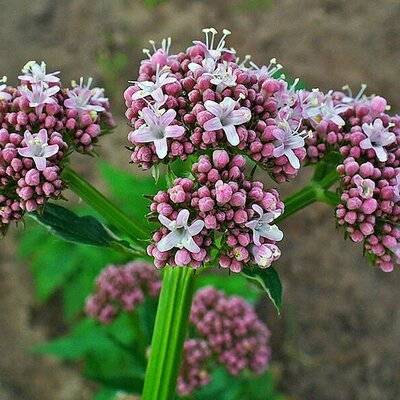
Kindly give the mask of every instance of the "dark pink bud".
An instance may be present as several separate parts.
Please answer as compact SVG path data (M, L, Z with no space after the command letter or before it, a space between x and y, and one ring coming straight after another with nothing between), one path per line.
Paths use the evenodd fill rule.
M31 169L26 173L25 178L26 183L31 186L35 186L39 185L40 181L40 172L35 169Z
M345 166L345 171L347 175L351 176L355 175L358 171L359 170L359 166L357 162L353 161L352 162L348 162Z
M18 195L24 200L26 200L30 199L33 195L33 189L30 187L23 187L18 191Z

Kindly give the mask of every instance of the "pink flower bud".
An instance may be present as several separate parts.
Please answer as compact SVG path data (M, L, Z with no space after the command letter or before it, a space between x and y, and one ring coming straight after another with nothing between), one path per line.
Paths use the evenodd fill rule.
M213 163L214 167L218 169L222 169L229 163L230 157L229 159L229 154L224 150L215 150L212 155Z
M215 185L216 195L216 199L218 203L222 205L227 203L231 200L232 196L232 191L231 187L227 184L226 185L223 181L219 180L220 181L217 181Z
M170 196L171 201L175 203L183 203L185 200L186 196L182 186L178 185L177 185L172 188L168 189L168 193Z
M240 192L234 192L230 201L230 204L235 207L244 207L246 203L246 196L244 193Z
M208 212L212 210L214 208L215 204L214 200L212 198L208 197L204 197L199 200L199 208L201 212Z
M376 114L380 114L384 112L386 108L387 104L387 103L386 99L380 96L376 96L371 100L370 105L372 113Z
M191 261L191 256L188 250L184 249L181 249L177 251L175 255L175 261L176 265L180 266L184 266L189 264Z
M30 186L35 186L39 185L40 181L40 172L35 169L31 169L26 173L25 178L26 183Z
M365 199L361 207L362 212L368 215L373 213L377 209L378 205L377 201L373 198Z
M239 224L243 224L247 222L248 222L248 216L245 210L237 210L235 213L233 218L236 223Z

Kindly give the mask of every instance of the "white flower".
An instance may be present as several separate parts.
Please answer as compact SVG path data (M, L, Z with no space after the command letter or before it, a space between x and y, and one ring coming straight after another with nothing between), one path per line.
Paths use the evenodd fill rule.
M28 99L30 107L36 108L37 112L41 112L42 109L45 104L57 104L56 99L52 97L60 90L60 86L53 86L46 89L43 82L37 84L33 84L31 91L27 86L23 86L19 87L22 97Z
M64 107L71 109L76 110L80 113L87 111L104 112L105 108L99 104L106 102L108 99L103 97L104 95L104 89L98 88L93 88L91 91L90 89L93 79L89 77L87 84L85 85L81 76L79 86L74 80L72 83L73 89L67 91L68 98L64 102Z
M390 123L388 127L384 127L382 120L378 118L371 124L364 123L362 126L363 131L366 135L368 137L360 142L360 147L365 150L368 149L373 149L379 161L383 162L387 161L387 152L384 146L390 145L396 141L396 137L394 133L388 131L392 125Z
M162 252L168 251L175 247L180 249L184 248L193 253L198 253L200 249L193 239L193 237L200 233L204 226L204 222L200 220L195 221L188 227L189 211L183 208L178 214L176 220L172 221L162 215L159 216L159 221L171 231L167 236L160 240L160 241L157 245L157 249Z
M169 68L164 68L160 69L158 64L157 66L155 78L155 82L151 81L144 81L140 82L134 81L129 82L139 85L140 90L134 93L131 100L135 100L150 96L156 101L159 102L164 99L164 95L162 89L162 87L168 84L176 82L178 80L174 77L169 75L170 73Z
M233 70L231 66L230 67L226 61L222 63L218 64L216 70L211 74L204 74L209 75L213 78L210 81L212 84L217 86L216 91L221 92L227 87L236 86L237 75L233 74Z
M271 265L273 261L277 260L281 256L281 252L277 246L270 244L265 244L258 246L252 246L252 253L256 264L262 268L267 268Z
M243 124L247 122L251 119L251 113L249 109L245 107L242 107L237 110L235 108L238 102L229 97L225 97L221 103L217 103L208 99L204 104L204 107L215 116L215 117L204 123L203 128L208 131L213 131L223 129L226 135L228 142L233 146L237 146L239 143L239 137L235 126Z
M293 150L304 147L305 143L303 136L308 133L304 132L293 131L290 125L287 121L282 121L278 123L278 127L273 132L274 137L277 139L274 143L275 148L273 152L273 156L277 158L283 155L285 155L293 168L300 169L300 162Z
M34 160L36 167L39 171L43 171L46 167L46 159L58 153L59 147L57 144L52 145L48 145L48 137L46 129L41 129L38 133L33 135L27 130L25 131L24 138L27 147L22 148L18 148L18 152L21 156L31 158Z
M56 76L61 72L59 71L47 74L46 71L46 64L42 61L41 65L34 61L30 61L23 67L22 72L24 75L17 76L22 81L27 81L32 84L36 84L42 82L46 84L53 83L57 83L61 80Z
M264 213L263 209L259 205L255 204L252 207L255 212L260 216L244 225L249 228L253 231L253 241L255 245L260 246L260 237L275 241L280 241L283 237L283 232L275 225L269 225L272 221L281 215L281 211L279 210L271 212Z
M176 138L182 136L185 132L184 127L177 125L170 125L175 118L176 114L176 110L170 109L163 113L159 110L154 110L146 106L142 111L141 117L143 118L146 124L141 126L138 130L131 132L129 139L138 143L148 143L153 142L155 146L157 156L161 159L165 158L168 151L167 138Z
M252 68L253 73L259 78L257 79L268 77L272 77L277 72L283 68L282 64L277 64L276 62L276 58L272 58L268 66L264 65L260 67L257 66L254 62L250 61L250 64ZM248 57L245 58L249 59Z
M204 58L201 65L196 63L192 62L188 65L189 70L193 72L198 71L196 70L201 70L206 73L212 74L215 69L216 62L214 59L210 58Z

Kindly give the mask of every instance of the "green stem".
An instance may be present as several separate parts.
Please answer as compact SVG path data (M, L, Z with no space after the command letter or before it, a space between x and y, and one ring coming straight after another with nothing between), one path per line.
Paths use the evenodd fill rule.
M133 329L135 333L135 341L137 345L138 353L139 356L141 360L143 360L146 364L147 358L146 360L147 342L146 337L144 331L143 332L140 316L136 309L136 311L135 312L131 314L131 317Z
M313 180L307 185L297 192L293 194L284 200L285 206L285 211L283 215L279 217L276 221L279 222L285 219L311 204L317 201L324 202L331 205L337 205L337 200L335 201L334 193L327 191L339 178L335 169L324 176L321 180L317 181Z
M121 232L144 248L146 244L139 242L148 238L147 233L129 217L126 215L117 207L112 203L101 193L82 177L70 168L66 167L64 170L62 175L64 179L68 184L69 188L75 192L78 196L96 211L111 224Z
M173 268L167 267L164 276L156 317L151 346L150 355L147 368L142 396L142 400L170 400L175 398L177 380L178 376L191 306L194 288L194 282L195 276L193 271L190 267L180 268Z

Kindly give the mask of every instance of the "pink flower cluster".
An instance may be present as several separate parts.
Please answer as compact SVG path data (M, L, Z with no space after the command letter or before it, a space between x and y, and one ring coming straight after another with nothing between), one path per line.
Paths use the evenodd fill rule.
M391 117L385 112L388 108L386 100L378 96L370 98L362 97L364 86L355 99L340 92L324 94L315 91L308 94L310 98L308 110L310 117L306 122L316 131L307 142L307 154L309 162L315 162L331 152L337 152L342 160L337 168L340 180L340 203L336 210L337 224L345 228L347 234L355 242L363 242L366 251L373 264L378 266L384 271L393 271L394 265L400 261L400 232L398 225L400 210L399 197L400 173L400 116ZM324 102L331 104L330 114L323 114Z
M253 182L245 177L246 160L243 156L230 154L224 150L215 150L210 157L206 155L200 156L198 160L192 167L193 181L187 178L177 178L171 188L154 196L150 209L153 217L157 216L163 227L153 235L153 243L148 248L148 254L154 258L156 267L189 265L196 269L209 261L212 250L216 250L216 255L213 260L223 268L228 268L234 272L240 272L246 264L256 264L263 268L269 267L281 254L275 243L283 238L283 234L272 222L284 212L284 205L275 189L264 190L264 184L257 181Z
M64 185L60 176L63 168L67 162L67 157L73 148L79 151L91 151L102 129L113 124L108 101L100 88L89 89L89 84L84 87L82 82L71 90L63 88L58 77L59 72L47 73L45 64L31 61L22 69L23 75L19 76L21 83L17 88L0 84L0 203L0 234L5 234L10 222L19 220L25 211L31 212L44 205L49 198L59 199Z
M267 327L258 317L253 307L247 303L240 297L234 296L230 297L212 287L207 287L198 291L194 297L190 317L190 324L194 327L197 334L200 338L185 345L185 356L181 368L181 374L179 379L178 390L181 395L188 395L196 389L205 385L209 382L212 365L206 362L205 357L215 356L218 364L224 366L231 375L238 376L246 370L259 375L268 368L271 351L268 345L270 333Z
M152 41L155 52L145 51L149 58L141 63L138 80L124 92L127 109L126 116L133 128L128 138L132 145L132 161L146 169L162 161L166 162L179 158L184 160L192 153L222 146L240 151L253 159L269 172L273 178L279 182L291 179L295 176L305 155L303 132L298 132L301 116L298 111L301 106L298 100L298 93L295 88L297 81L289 87L283 76L277 79L273 77L281 67L273 58L268 66L257 67L253 62L248 65L249 57L240 63L234 50L225 49L225 39L231 32L224 30L221 40L216 44L217 31L213 28L204 29L206 37L205 43L197 41L184 52L174 55L169 54L170 41L163 41L162 47L157 49Z
M180 396L190 396L195 390L205 386L210 383L211 378L209 368L209 364L212 354L207 342L205 340L197 339L188 339L184 344L184 348L177 385L177 390Z
M240 297L234 296L230 297L212 287L208 287L198 290L194 297L190 317L190 324L193 328L192 333L185 343L183 356L178 381L178 391L181 396L188 396L195 390L208 384L211 378L210 373L221 364L230 374L237 376L246 370L259 375L267 369L271 351L268 345L270 333L267 327L258 317L253 307ZM120 312L134 312L137 306L143 303L146 295L157 299L162 284L159 271L148 263L132 262L122 266L110 265L101 272L96 281L95 293L88 298L86 304L86 313L103 324L109 324L117 317Z
M145 297L158 298L162 282L159 272L150 264L142 262L131 262L122 266L108 265L96 279L95 293L88 298L86 304L86 313L104 324L109 324L117 317L120 312L134 312L138 305L144 303Z

